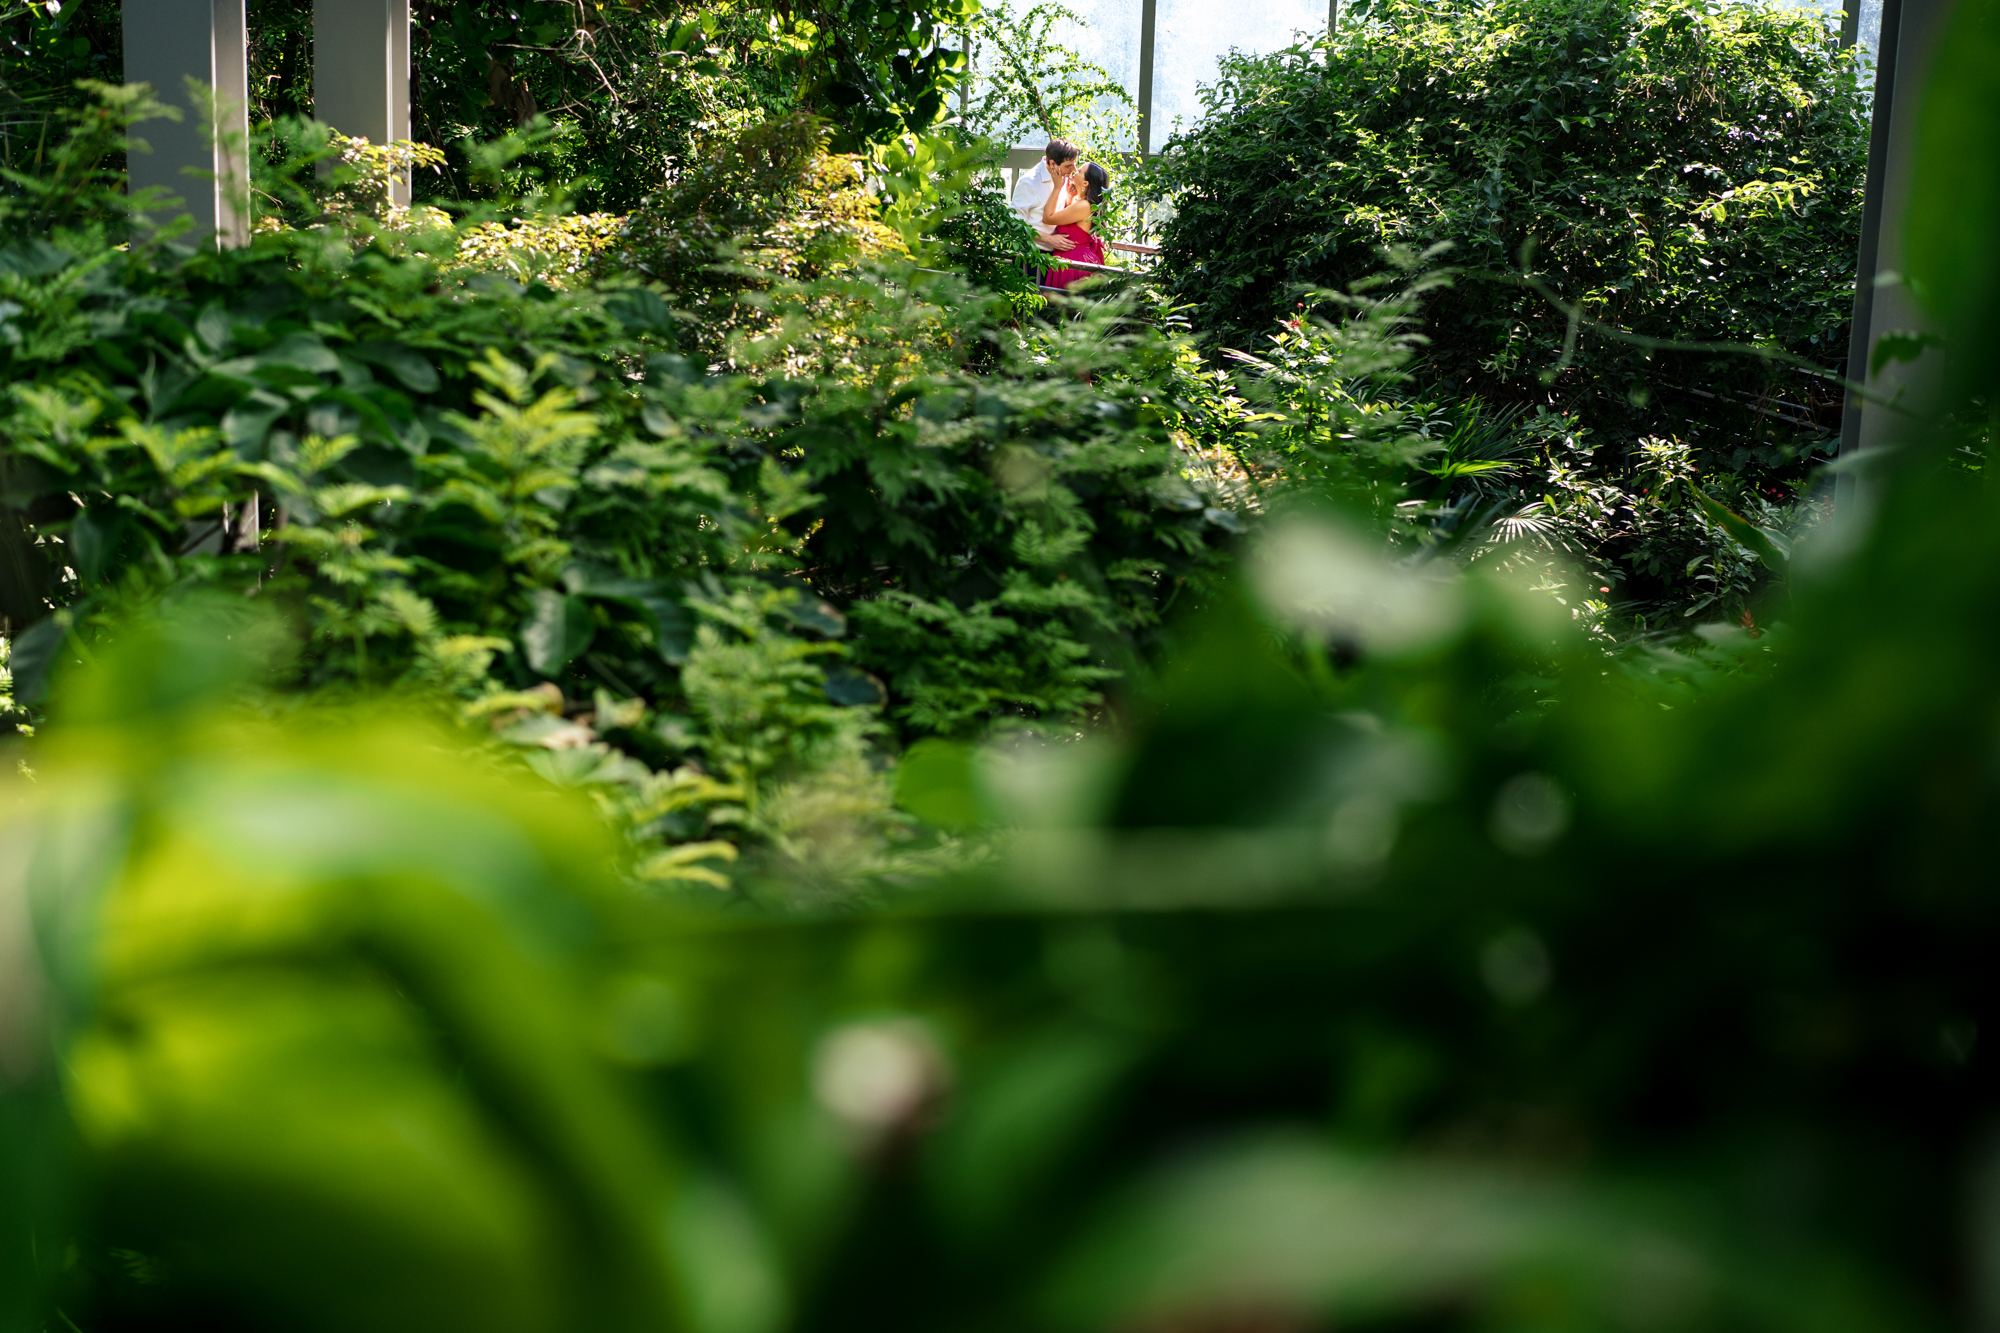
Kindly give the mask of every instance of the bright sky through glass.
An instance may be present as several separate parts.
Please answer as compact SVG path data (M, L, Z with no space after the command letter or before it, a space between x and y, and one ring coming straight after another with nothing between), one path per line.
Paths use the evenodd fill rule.
M1310 39L1324 31L1329 7L1323 0L1157 0L1151 150L1162 149L1178 121L1190 127L1202 117L1198 86L1215 83L1221 57L1233 49L1257 55L1289 46L1302 35Z
M1055 38L1106 70L1136 101L1139 81L1141 24L1141 5L1138 0L1064 0L1067 7L1085 20L1086 26L1063 23L1052 30ZM1028 0L1014 0L1014 12L1021 13L1028 7ZM1025 146L1041 147L1039 142Z

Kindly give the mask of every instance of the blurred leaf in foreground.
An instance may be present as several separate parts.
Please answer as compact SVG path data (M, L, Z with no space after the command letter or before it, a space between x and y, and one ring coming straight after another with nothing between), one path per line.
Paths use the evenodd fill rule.
M108 1252L142 1256L144 1263L94 1284L101 1318L143 1317L147 1311L239 1310L291 1327L520 1330L672 1327L679 1319L662 1223L677 1184L672 1160L580 1037L584 1027L562 965L590 940L613 852L586 805L478 773L443 733L393 713L303 711L275 720L227 704L218 687L251 683L263 621L214 608L136 623L56 707L58 738L38 753L35 780L15 783L8 860L23 871L72 1034L65 1074L70 1107L99 1184L99 1237Z

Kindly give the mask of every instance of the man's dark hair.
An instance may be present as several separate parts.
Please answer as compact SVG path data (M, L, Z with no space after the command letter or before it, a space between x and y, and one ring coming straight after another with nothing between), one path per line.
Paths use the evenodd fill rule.
M1079 155L1078 147L1060 138L1050 140L1045 148L1044 155L1046 159L1059 164L1075 160Z

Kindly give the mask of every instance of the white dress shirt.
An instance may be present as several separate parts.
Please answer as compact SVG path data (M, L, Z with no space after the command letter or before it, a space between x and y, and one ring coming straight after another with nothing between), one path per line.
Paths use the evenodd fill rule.
M1020 175L1011 197L1010 208L1041 235L1053 235L1056 226L1042 222L1042 214L1054 186L1054 179L1049 172L1047 160L1043 157L1031 171Z

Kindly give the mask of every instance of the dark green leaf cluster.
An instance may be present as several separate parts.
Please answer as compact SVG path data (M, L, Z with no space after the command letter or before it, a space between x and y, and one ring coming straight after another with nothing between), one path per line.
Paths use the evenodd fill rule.
M61 142L61 113L80 104L78 81L120 83L122 71L120 12L116 6L97 4L49 5L38 0L8 0L0 6L0 168L32 172L44 167L48 153Z
M1427 376L1500 405L1555 406L1621 449L1642 435L1683 433L1733 470L1779 469L1838 420L1838 393L1750 358L1661 352L1578 330L1550 299L1505 278L1525 268L1588 319L1651 338L1762 343L1838 371L1845 351L1865 144L1864 101L1853 60L1814 14L1696 0L1528 0L1442 5L1389 0L1322 41L1268 56L1231 58L1206 96L1207 120L1178 137L1157 168L1177 207L1163 234L1172 283L1208 336L1255 352L1300 283L1341 290L1379 268L1384 247L1404 247L1467 275L1426 302Z

